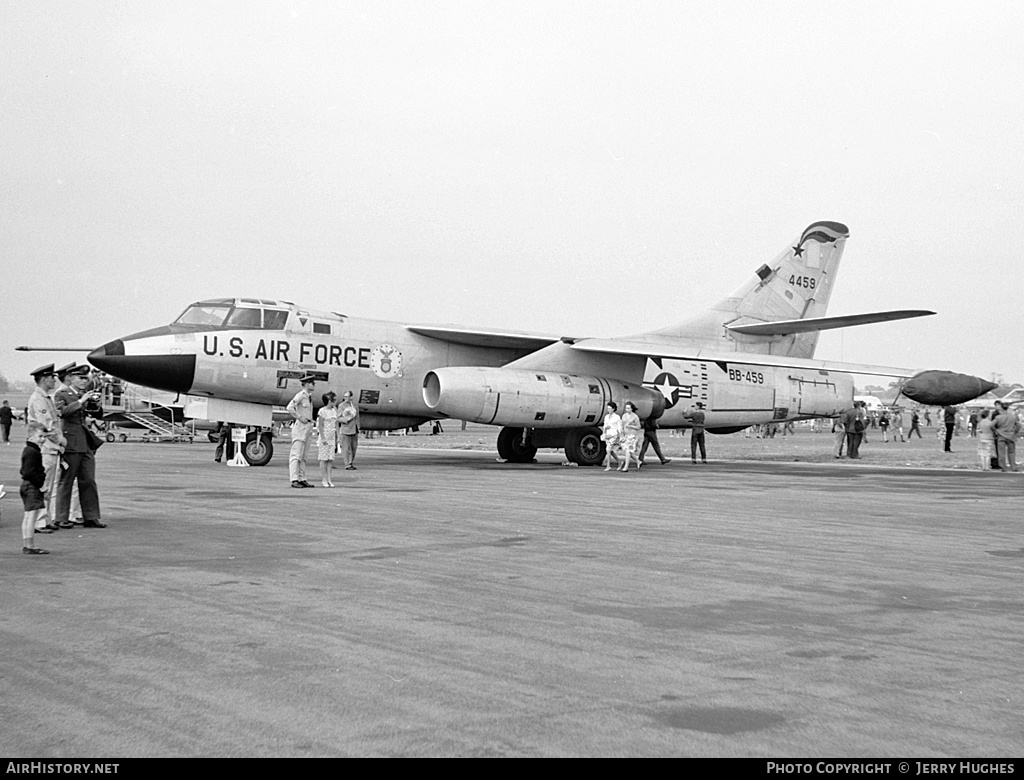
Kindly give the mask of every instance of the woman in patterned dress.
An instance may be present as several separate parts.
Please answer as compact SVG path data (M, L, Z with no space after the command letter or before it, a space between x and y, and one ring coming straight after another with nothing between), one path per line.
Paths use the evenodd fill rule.
M641 422L637 414L637 407L630 401L626 401L624 405L624 412L621 418L621 422L623 435L622 440L622 449L625 459L620 471L628 471L631 456L637 460L637 470L639 470L639 450L643 438Z
M337 444L338 416L336 405L336 396L332 391L322 395L324 406L320 409L317 420L318 440L318 455L323 487L334 487L332 475L335 452Z

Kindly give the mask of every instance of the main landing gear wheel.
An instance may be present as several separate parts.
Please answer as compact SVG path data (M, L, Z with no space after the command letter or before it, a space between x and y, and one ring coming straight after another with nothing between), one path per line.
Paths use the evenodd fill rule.
M269 433L262 433L250 432L247 436L245 444L242 451L243 457L249 462L250 466L264 466L269 463L273 455L273 444Z
M105 438L107 443L111 443L115 442L116 439L115 434L111 433L107 433Z
M604 461L606 454L606 448L604 442L600 439L601 434L600 429L596 427L577 429L570 430L566 437L564 448L566 459L581 466L594 466L599 465Z
M529 463L534 462L537 448L528 443L523 442L523 428L504 427L499 433L497 441L497 449L500 458L511 463Z

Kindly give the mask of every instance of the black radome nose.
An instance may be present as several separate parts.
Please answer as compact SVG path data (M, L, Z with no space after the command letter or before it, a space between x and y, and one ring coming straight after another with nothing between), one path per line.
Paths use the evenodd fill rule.
M191 388L195 377L196 355L127 355L124 340L118 339L101 346L89 353L88 360L95 367L127 382L176 393L187 393Z

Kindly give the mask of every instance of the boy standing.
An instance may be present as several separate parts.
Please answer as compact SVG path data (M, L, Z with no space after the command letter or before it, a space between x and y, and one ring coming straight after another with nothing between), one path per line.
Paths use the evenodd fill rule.
M23 501L24 515L22 528L23 540L23 553L37 555L49 553L35 546L34 537L35 525L41 514L46 512L42 489L46 480L46 474L39 445L29 440L22 453L21 468L20 473L23 479L20 492Z

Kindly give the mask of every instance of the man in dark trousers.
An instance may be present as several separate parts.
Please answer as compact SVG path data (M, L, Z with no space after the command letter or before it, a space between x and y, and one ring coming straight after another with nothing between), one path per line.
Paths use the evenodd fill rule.
M911 420L911 427L907 439L909 441L915 431L917 432L919 439L923 438L920 429L920 416L918 410L915 409L912 413Z
M644 457L648 447L652 447L659 460L662 465L668 464L672 460L663 456L657 434L657 421L653 416L647 418L643 422L644 441L638 457L638 468L644 465Z
M704 404L701 402L696 402L692 408L683 414L684 418L691 421L692 425L691 434L691 458L693 463L697 463L696 456L698 445L700 450L702 463L707 463L705 445L705 419Z
M860 401L855 401L853 406L843 412L841 419L846 432L847 453L848 459L860 459L859 448L863 436L864 422Z
M946 433L945 432L944 449L945 452L952 452L951 448L951 444L956 424L957 411L955 407L951 405L947 405L943 410L943 415Z
M4 400L0 406L0 432L2 432L2 439L5 444L9 446L10 442L10 433L13 422L13 411L7 400Z
M57 411L63 422L63 432L67 442L62 459L64 467L59 476L56 501L56 526L63 528L72 527L69 516L73 483L77 478L85 528L106 528L101 518L97 486L95 480L95 458L92 440L97 437L87 435L86 416L101 417L100 393L90 390L89 366L82 365L69 372L70 388L58 391L54 399Z

